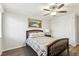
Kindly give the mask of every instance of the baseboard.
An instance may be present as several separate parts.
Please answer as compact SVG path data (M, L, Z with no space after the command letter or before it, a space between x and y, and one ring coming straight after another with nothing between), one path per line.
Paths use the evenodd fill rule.
M20 46L14 47L12 48L4 49L3 52L6 51L18 48L23 47L26 45L22 45Z

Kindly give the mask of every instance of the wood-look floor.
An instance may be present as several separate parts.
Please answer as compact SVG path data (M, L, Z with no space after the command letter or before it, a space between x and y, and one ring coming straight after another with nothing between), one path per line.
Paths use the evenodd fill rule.
M28 46L24 46L26 47L23 47L11 50L5 51L2 53L2 56L37 56L36 52Z
M28 46L24 46L26 47L23 47L11 50L3 52L2 55L3 56L37 56L36 52ZM77 47L70 47L70 56L79 56L79 46L75 46ZM65 56L65 52L61 54L63 54L63 56Z

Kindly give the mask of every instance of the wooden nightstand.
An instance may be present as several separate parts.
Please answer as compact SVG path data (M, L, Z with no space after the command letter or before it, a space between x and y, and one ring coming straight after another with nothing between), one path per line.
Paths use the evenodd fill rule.
M45 36L50 37L52 36L50 35L46 35L45 33Z

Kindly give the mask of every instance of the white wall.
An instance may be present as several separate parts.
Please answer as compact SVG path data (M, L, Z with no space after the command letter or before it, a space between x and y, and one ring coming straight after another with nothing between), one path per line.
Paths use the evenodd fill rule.
M2 53L2 17L3 9L0 3L0 56Z
M65 15L55 16L52 20L51 18L52 21L51 22L52 26L51 24L52 34L52 36L60 38L65 38L63 37L69 38L69 43L74 46L76 43L76 38L77 40L76 35L76 24L75 15L73 14L66 14Z
M24 17L20 16L19 16L15 14L14 15L12 14L5 13L3 16L3 40L4 38L3 43L3 50L6 50L14 48L23 46L25 42L25 33L27 26L26 25L27 23L26 22ZM26 24L25 24L25 23L26 23Z
M2 41L0 37L0 56L2 52Z
M2 13L0 13L0 56L2 52L2 17L1 19L2 15L1 17Z
M3 40L4 38L3 43L3 51L16 48L21 47L25 45L26 35L26 31L28 28L28 19L27 21L28 17L28 16L21 15L13 13L4 13L3 18ZM49 27L48 20L44 19L43 20L43 29L48 28L49 30ZM40 19L41 19L41 18L40 17Z

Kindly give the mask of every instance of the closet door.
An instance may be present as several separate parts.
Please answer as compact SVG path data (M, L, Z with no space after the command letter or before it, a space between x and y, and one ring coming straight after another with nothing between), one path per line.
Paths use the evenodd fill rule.
M69 43L73 46L77 45L76 44L76 31L75 33L76 29L75 25L76 27L75 23L76 25L75 20L75 15L73 14L65 14L63 15L56 16L52 19L51 23L52 21L51 25L52 24L51 28L52 32L52 36L58 38L69 38Z

